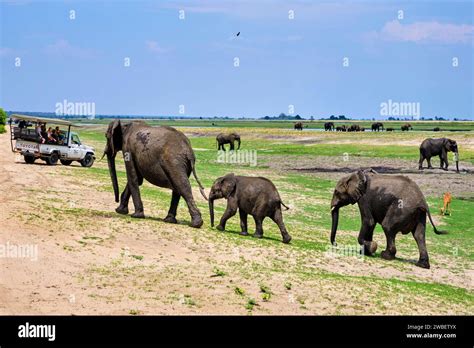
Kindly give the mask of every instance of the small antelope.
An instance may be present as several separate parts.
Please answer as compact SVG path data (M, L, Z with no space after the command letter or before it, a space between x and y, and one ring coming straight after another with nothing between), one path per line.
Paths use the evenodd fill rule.
M446 192L443 197L443 208L441 208L441 214L444 215L451 215L451 211L450 206L452 199L452 197L450 193L448 192Z

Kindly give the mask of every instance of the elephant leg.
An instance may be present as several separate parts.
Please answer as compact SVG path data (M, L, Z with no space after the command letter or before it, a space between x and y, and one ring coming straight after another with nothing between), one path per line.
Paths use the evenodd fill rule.
M219 224L216 228L221 231L224 231L227 220L236 214L237 210L237 204L231 200L229 199L227 202L227 207L221 219Z
M129 212L128 207L129 201L131 194L128 184L128 182L125 188L120 197L120 205L115 210L117 213L126 215Z
M130 192L135 209L135 212L131 216L135 218L145 218L144 212L143 205L141 198L139 187L143 182L143 178L137 171L133 161L126 161L125 163L127 175L127 186Z
M181 197L179 193L173 189L172 196L170 207L167 215L164 221L170 223L177 223L176 217L179 201Z
M434 169L433 168L431 164L431 157L427 157L428 168L430 169Z
M282 208L277 208L274 213L273 217L271 217L273 221L277 224L280 230L282 237L283 243L287 244L288 243L290 242L292 238L291 237L287 231L285 226L283 220L281 209Z
M443 156L443 161L445 165L444 169L447 170L448 170L448 165L449 165L448 161L448 157L447 153L444 153Z
M420 153L419 164L419 170L422 170L423 168L423 164L424 158L423 154Z
M192 193L191 184L190 186L189 178L186 174L186 170L177 168L172 171L174 173L173 176L169 170L165 170L168 180L172 183L173 191L176 191L179 195L183 197L186 202L187 206L192 219L191 224L192 227L198 228L202 226L203 222L201 214L195 203Z
M245 236L248 235L248 227L247 222L248 214L246 213L241 209L239 209L240 220L241 232L240 234Z
M439 155L440 163L440 169L444 169L444 159L442 155Z
M262 238L263 236L263 218L258 216L253 215L256 227L256 230L253 236L257 238Z
M386 250L382 251L381 256L383 258L387 260L391 260L395 259L396 252L395 241L395 233L390 230L386 230L384 229L385 234L387 243Z
M419 221L413 233L414 238L417 244L419 251L419 259L416 265L423 268L429 269L430 267L429 259L427 251L425 239L426 221L426 214L420 214L421 216Z
M230 142L230 151L234 151L234 142Z
M372 256L375 252L377 248L377 243L376 243L372 241L373 237L373 234L376 224L373 220L374 219L369 219L371 220L367 222L363 222L359 233L358 240L359 244L364 247L364 255Z

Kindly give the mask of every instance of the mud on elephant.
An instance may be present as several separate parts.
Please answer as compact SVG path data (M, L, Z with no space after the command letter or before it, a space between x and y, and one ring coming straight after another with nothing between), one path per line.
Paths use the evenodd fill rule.
M427 215L436 234L443 234L447 232L437 230L433 222L424 196L417 185L410 179L404 176L380 175L371 170L359 171L342 178L337 184L331 202L332 222L331 243L334 244L338 225L339 209L347 205L357 203L360 211L362 223L357 241L364 249L364 254L373 255L377 248L377 244L373 240L373 233L377 223L381 225L385 234L387 244L386 248L381 254L382 258L389 260L394 259L396 254L395 239L397 233L407 234L411 232L417 244L419 251L419 259L416 265L423 268L430 268L429 259L425 239L426 219Z
M122 151L126 170L127 180L126 186L120 197L120 204L116 212L122 214L128 214L128 204L131 195L135 209L132 217L141 218L145 216L139 188L145 180L156 186L172 189L171 205L164 222L176 223L176 216L178 204L181 197L185 199L192 219L191 226L198 228L202 226L203 222L200 212L195 204L189 179L192 172L199 186L201 194L206 198L202 185L196 176L195 167L195 156L188 138L178 130L167 126L151 127L144 122L138 121L122 124L119 119L111 122L105 135L107 139L104 155L107 155L109 170L113 186L116 202L119 202L119 191L115 163L115 158L118 151Z
M232 173L217 179L212 186L209 196L209 203L211 226L214 226L214 200L224 198L227 200L227 207L216 229L223 231L227 221L230 217L234 216L238 210L240 215L241 235L248 235L247 216L252 215L255 221L256 227L256 231L254 237L263 238L263 230L262 225L265 218L270 217L279 227L284 243L289 243L291 238L286 229L282 215L282 206L288 209L283 203L277 190L273 183L268 179L261 177L255 177L237 176Z

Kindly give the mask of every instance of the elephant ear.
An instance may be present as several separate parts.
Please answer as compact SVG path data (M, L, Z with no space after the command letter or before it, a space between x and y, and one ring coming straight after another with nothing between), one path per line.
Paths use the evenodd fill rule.
M114 120L114 121L110 123L108 129L106 133L107 140L108 152L109 154L114 156L118 152L117 151L121 150L122 144L122 136L121 125L120 120Z
M366 191L367 178L363 171L360 170L350 176L346 183L347 192L352 199L353 200L353 204L359 201L359 200Z
M235 191L236 185L236 178L234 174L235 173L232 173L225 176L222 185L222 191L225 198L229 198L233 193Z

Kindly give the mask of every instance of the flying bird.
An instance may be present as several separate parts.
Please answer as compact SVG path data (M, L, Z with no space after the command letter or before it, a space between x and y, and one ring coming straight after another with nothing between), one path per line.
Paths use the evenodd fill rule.
M240 31L235 35L238 36L240 35Z

